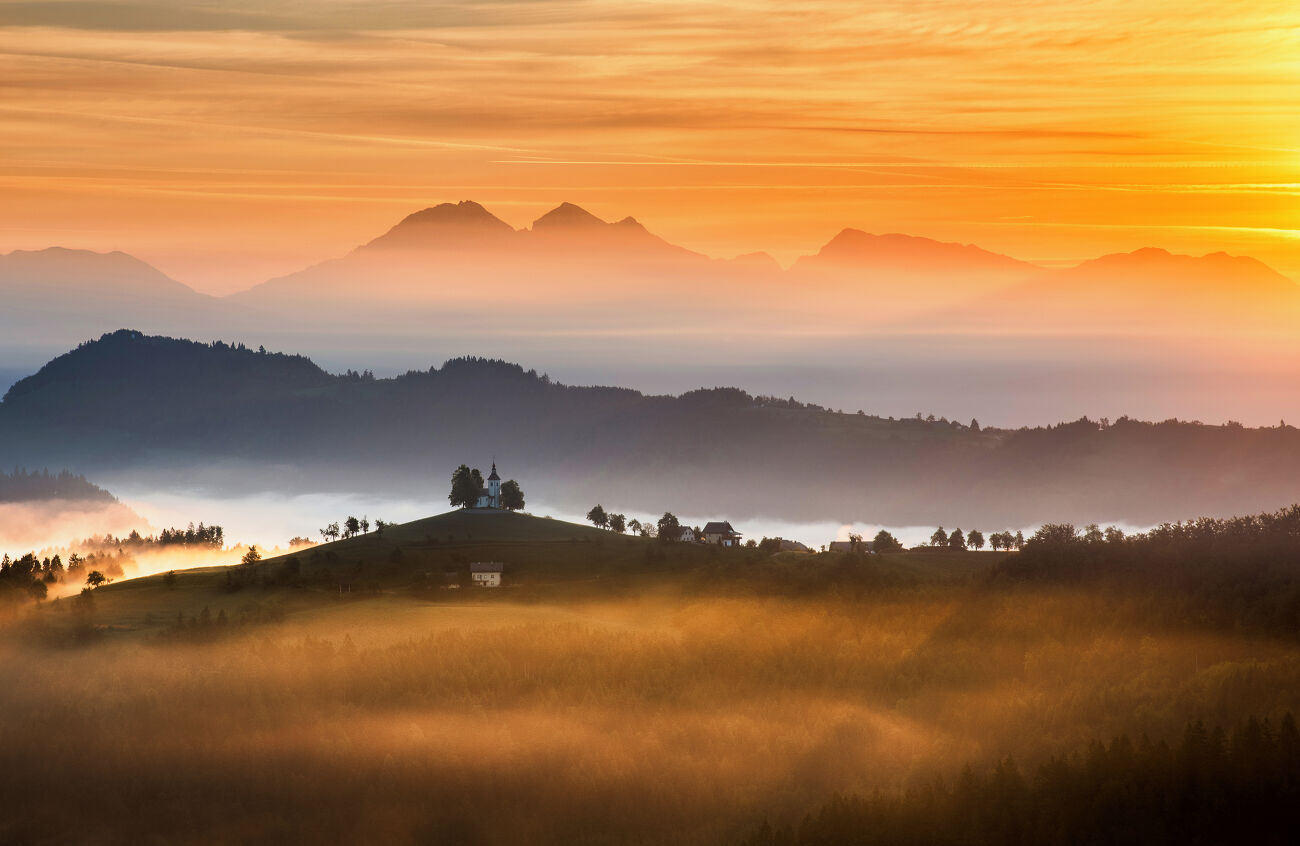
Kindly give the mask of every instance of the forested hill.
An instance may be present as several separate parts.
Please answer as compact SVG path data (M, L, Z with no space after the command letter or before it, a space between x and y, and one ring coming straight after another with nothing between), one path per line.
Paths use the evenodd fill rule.
M330 375L302 357L118 331L77 348L13 386L0 405L0 465L66 466L75 470L151 473L164 482L303 492L322 489L416 493L443 502L449 471L461 462L486 465L494 455L504 475L518 479L532 502L585 508L597 500L624 510L676 511L741 518L759 513L795 519L860 520L889 524L1020 526L1053 521L1151 523L1194 515L1218 515L1267 510L1300 500L1300 432L1290 426L1262 429L1175 422L1076 422L1038 429L991 430L945 421L838 413L790 400L755 397L735 388L699 390L678 397L650 396L622 388L567 386L511 363L468 358L389 379L354 373Z
M115 499L109 492L95 485L82 476L63 471L52 475L48 470L32 472L17 467L11 472L0 471L0 503L59 500L111 502Z

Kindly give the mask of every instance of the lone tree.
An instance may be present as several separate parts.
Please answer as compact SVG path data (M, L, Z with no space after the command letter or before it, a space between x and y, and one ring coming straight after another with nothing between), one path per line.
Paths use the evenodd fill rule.
M525 501L523 493L519 485L514 479L503 482L500 488L500 503L503 508L513 511L525 508Z
M262 555L255 545L249 547L249 549L241 559L241 564L246 565L250 565L255 564L262 559Z
M451 481L451 489L448 497L451 505L466 508L476 506L482 485L474 480L474 472L467 465L462 464L454 471Z
M863 538L861 534L851 533L848 536L850 547L850 552L856 554L863 551L862 542L863 544Z
M665 512L663 516L657 521L658 537L660 541L669 542L679 541L681 537L681 527L678 518L670 512Z
M633 533L639 535L643 534L643 527L641 523L638 519L634 518L627 522L627 528Z
M960 528L955 528L948 538L948 547L954 549L965 550L966 546L966 541Z
M104 584L107 580L106 576L101 571L95 570L89 573L86 578L86 585L91 588L96 588Z
M982 533L978 530L970 530L967 535L966 540L968 546L976 550L981 550L985 544L985 539Z
M608 516L609 528L612 530L621 534L625 532L627 527L625 515L621 514L612 514Z
M600 504L596 504L585 517L596 526L602 528L607 527L609 522L608 515Z
M941 525L932 535L930 539L930 545L941 547L947 545L949 540L947 534Z
M353 516L348 516L344 522L345 533L345 537L351 537L361 533L361 528L360 521Z
M904 547L888 530L881 529L873 539L873 550L878 553L897 552L903 551Z

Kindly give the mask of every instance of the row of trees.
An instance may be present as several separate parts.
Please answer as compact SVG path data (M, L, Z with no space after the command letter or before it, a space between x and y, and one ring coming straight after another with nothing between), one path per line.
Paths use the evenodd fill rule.
M372 523L364 514L361 518L350 516L343 520L341 526L339 521L331 522L325 527L318 530L323 539L327 541L335 541L341 537L345 539L361 534L369 533ZM377 533L382 534L385 528L392 524L383 520L375 519L374 524ZM290 543L291 547L304 545L306 538L294 538Z
M451 489L448 496L449 502L456 507L472 508L476 506L485 486L484 478L477 468L472 469L463 463L453 472L451 480ZM500 490L501 507L512 511L521 510L525 505L524 495L520 486L514 479L502 483Z
M655 523L648 520L643 522L635 518L629 519L622 513L607 513L601 504L597 504L587 514L586 519L597 527L610 530L621 534L627 532L644 537L655 537L666 542L674 542L680 540L683 529L678 518L670 512L666 512ZM700 531L697 526L695 531L698 536Z
M171 527L162 529L157 535L143 535L137 530L133 530L126 536L116 537L108 533L101 537L91 537L83 541L81 545L82 549L140 549L150 547L176 546L221 549L224 544L224 528L218 525L206 525L200 522L197 526L192 522L185 528Z
M968 549L981 550L987 544L994 550L1010 550L1022 548L1026 542L1022 532L1018 531L1013 534L1009 531L993 533L986 538L979 530L973 529L965 533L958 527L950 533L946 532L940 525L930 538L930 546L962 550Z

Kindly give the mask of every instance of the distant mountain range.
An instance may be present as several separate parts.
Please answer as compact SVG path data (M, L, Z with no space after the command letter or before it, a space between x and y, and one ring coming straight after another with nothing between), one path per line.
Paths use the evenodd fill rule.
M387 232L344 255L224 298L206 297L123 253L100 254L59 248L0 256L0 327L8 342L48 342L52 333L63 346L123 324L188 335L270 330L307 325L320 332L420 331L460 319L494 319L498 328L527 329L544 320L548 327L588 331L638 327L704 328L743 318L759 326L848 319L860 331L1016 331L1236 335L1291 331L1300 312L1300 286L1255 259L1214 254L1197 258L1151 249L1103 257L1066 269L1048 269L979 248L900 234L875 235L846 228L818 251L784 270L762 252L722 261L670 244L630 217L610 224L567 202L518 231L475 202L436 205L410 215Z
M1000 430L929 420L839 413L795 401L756 397L735 388L702 389L677 396L651 396L618 387L568 387L512 363L465 358L391 379L328 374L306 358L223 344L198 343L121 330L58 357L10 389L0 404L0 465L56 466L103 477L128 474L165 488L199 485L229 492L342 490L428 498L432 509L444 503L451 470L461 462L484 465L494 455L503 473L520 481L528 496L574 510L596 503L635 513L681 512L734 517L765 515L795 520L848 521L992 528L1061 520L1151 522L1182 517L1256 512L1300 500L1300 432L1292 427L1257 429L1184 423L1078 422L1043 428Z

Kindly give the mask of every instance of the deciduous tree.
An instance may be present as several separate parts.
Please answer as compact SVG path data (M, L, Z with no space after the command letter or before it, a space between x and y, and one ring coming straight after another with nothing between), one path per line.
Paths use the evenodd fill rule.
M525 506L525 501L523 492L517 481L512 479L506 481L501 485L500 492L501 506L506 509L514 511L523 509Z

